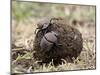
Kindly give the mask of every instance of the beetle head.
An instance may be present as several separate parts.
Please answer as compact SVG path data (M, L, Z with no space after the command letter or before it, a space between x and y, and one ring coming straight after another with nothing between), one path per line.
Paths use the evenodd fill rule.
M45 29L49 26L50 22L50 19L46 18L43 18L42 20L41 18L37 25L38 29Z

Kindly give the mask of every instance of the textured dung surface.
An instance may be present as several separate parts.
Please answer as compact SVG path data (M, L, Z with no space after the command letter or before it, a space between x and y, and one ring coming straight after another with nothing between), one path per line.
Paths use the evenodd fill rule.
M72 57L77 58L82 50L83 45L82 34L76 29L68 25L67 24L65 20L61 19L56 19L52 21L53 23L49 28L48 32L51 31L55 31L59 33L58 42L58 44L62 44L59 46L54 46L50 51L46 52L45 50L41 51L40 44L40 42L43 36L43 33L41 32L38 33L38 37L35 37L34 45L34 49L36 52L34 55L35 58L39 60L42 60L44 62L49 62L53 59L55 62L56 63L60 61L62 59L67 59L67 61L70 57L70 59L74 58Z

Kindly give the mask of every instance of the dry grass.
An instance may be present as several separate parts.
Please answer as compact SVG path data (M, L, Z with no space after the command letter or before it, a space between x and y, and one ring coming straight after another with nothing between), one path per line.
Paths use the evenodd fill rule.
M57 66L54 66L53 61L53 59L47 66L46 64L40 65L37 63L42 61L35 61L33 57L32 58L32 54L35 52L32 50L28 48L33 48L32 41L34 41L34 36L35 38L34 31L36 27L37 26L33 23L28 24L30 25L22 25L22 23L20 23L18 27L17 26L15 30L13 31L20 34L15 35L14 33L14 36L18 37L16 38L12 38L15 40L14 43L15 45L19 47L22 46L22 48L16 48L12 49L12 55L15 57L16 56L16 59L13 59L13 56L12 59L12 73L28 73L43 72L61 71L76 70L94 69L96 68L96 64L94 63L96 63L95 50L95 25L88 26L87 22L83 25L85 26L76 25L76 28L79 29L83 36L83 41L84 39L83 45L83 49L80 55L76 60L75 58L73 63L68 63L66 60L62 59L63 61L63 63ZM36 22L34 21L32 20L32 22ZM30 50L24 50L27 49L28 49ZM19 54L17 55L15 54Z

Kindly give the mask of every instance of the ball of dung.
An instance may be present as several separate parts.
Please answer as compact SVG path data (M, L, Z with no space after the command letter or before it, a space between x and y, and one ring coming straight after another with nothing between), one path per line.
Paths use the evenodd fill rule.
M61 59L70 60L68 59L72 60L72 58L75 58L76 59L80 54L82 50L83 46L83 42L82 35L79 31L80 30L75 29L75 28L68 24L66 20L61 18L51 18L50 22L48 26L47 31L46 29L42 31L41 30L38 34L38 38L36 35L34 43L34 49L36 53L35 52L34 57L38 60L42 60L42 62L47 62L45 63L52 61L52 58L54 62L57 63L61 61ZM54 44L50 50L48 51L47 52L45 48L45 50L41 50L40 44L42 39L44 36L46 34L52 31L57 32L59 35L57 39L57 43L56 47Z

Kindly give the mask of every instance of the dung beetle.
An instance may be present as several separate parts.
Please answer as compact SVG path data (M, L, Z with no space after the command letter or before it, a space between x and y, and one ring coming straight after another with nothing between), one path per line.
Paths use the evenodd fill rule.
M61 19L59 18L60 19L56 18L44 18L40 19L40 20L37 25L37 27L35 31L35 35L36 33L38 37L38 33L41 32L43 33L43 35L47 33L48 32L50 32L50 29L54 22L55 21ZM38 32L37 30L38 28Z
M49 26L51 25L50 22L51 20L48 18L44 18L40 19L40 20L37 25L37 27L35 31L35 35L36 33L38 37L38 33L41 32L44 34L48 32L49 30ZM38 28L38 32L37 30Z
M57 45L58 39L59 34L56 32L52 31L47 33L46 33L41 40L40 44L41 50L50 51L54 45Z

